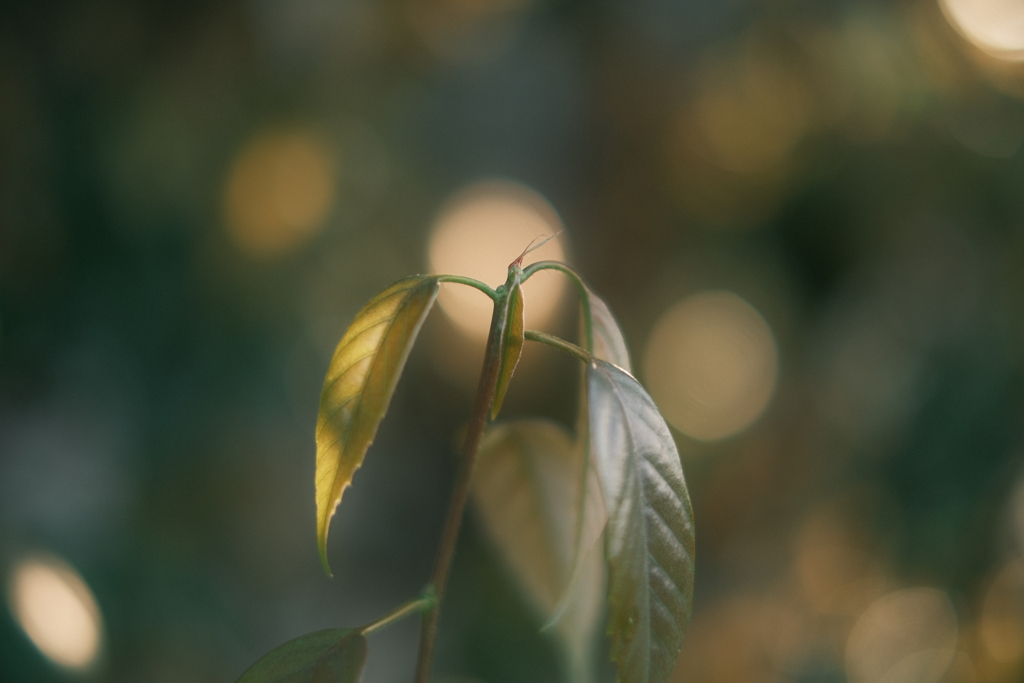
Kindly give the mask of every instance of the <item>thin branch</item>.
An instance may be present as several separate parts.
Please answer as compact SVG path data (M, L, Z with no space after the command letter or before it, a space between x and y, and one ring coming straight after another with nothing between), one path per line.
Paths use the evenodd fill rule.
M578 293L583 315L583 340L588 351L592 352L594 347L593 336L593 326L590 305L589 291L579 275L565 264L557 261L547 261L535 262L523 270L522 282L526 281L530 276L542 270L556 270L568 276L575 286Z
M464 276L452 275L449 274L437 276L438 282L448 282L466 285L477 289L490 297L493 301L497 301L498 294L490 287L484 283L476 279Z
M382 629L391 624L413 613L426 610L432 607L436 604L436 597L431 593L428 590L425 595L408 601L390 612L367 624L356 630L362 635L366 635Z
M416 683L428 683L433 653L437 635L440 609L455 550L462 518L469 495L478 446L494 400L500 367L501 342L507 317L508 296L496 294L495 304L482 368L473 410L467 430L464 455L461 460L441 538L436 561L428 591L432 590L436 598L436 604L424 611L419 652L415 678Z
M566 352L576 357L584 363L588 363L594 360L594 356L582 348L558 337L537 331L532 330L528 330L523 334L526 340L542 343Z

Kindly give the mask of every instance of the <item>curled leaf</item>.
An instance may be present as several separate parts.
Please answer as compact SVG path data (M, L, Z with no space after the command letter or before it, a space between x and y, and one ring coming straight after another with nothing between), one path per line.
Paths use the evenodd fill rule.
M612 641L612 656L617 664L619 680L625 683L661 683L668 680L680 650L692 607L695 544L692 510L676 446L666 424L650 397L633 377L607 361L595 360L588 365L587 374L591 447L609 517L605 533L606 553L610 567L608 628Z
M439 285L436 276L414 276L395 283L376 296L358 314L338 344L329 366L321 396L316 435L317 450L315 482L318 545L321 561L326 571L330 573L326 552L326 543L330 521L355 471L361 464L385 413L415 338L437 295Z
M357 683L361 678L367 655L367 644L365 638L353 629L338 628L319 631L305 635L290 641L266 654L242 674L236 683Z
M618 324L606 303L588 288L587 293L592 322L594 348L591 353L596 357L618 366L628 372L632 372L628 349L624 337Z
M579 582L589 557L594 554L607 520L607 513L600 489L588 486L584 499L578 502L580 523L573 541L571 555L573 559L569 585L563 595L561 604L554 610L553 621L557 621L568 607L571 597L575 592L575 584ZM586 292L591 315L593 338L593 355L628 370L630 366L628 350L622 333L614 317L605 302L587 287ZM577 489L581 490L581 482L585 480L593 481L595 477L591 452L587 393L586 372L585 368L581 376L581 385L576 423L576 442L574 447L577 453ZM581 315L580 330L584 329L585 322L582 318L583 308L581 305Z
M549 619L558 608L564 611L552 628L566 656L567 668L572 681L589 681L592 647L604 598L604 563L600 552L590 553L581 564L582 569L563 608L559 605L572 577L574 541L579 535L583 454L563 427L546 419L513 420L494 425L485 433L479 451L472 492L486 529L530 601L543 619ZM596 476L591 473L586 500L591 507L602 504ZM584 513L591 518L602 516L601 511Z
M521 356L524 340L525 329L524 302L520 281L516 278L511 281L504 303L505 309L501 343L499 372L491 414L491 420L497 416L503 403L509 382Z

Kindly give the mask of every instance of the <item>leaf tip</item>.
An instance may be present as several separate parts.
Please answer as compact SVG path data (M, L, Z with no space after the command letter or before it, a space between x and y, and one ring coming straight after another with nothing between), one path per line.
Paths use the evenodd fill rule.
M497 396L492 404L492 407L490 413L490 419L492 420L496 419L500 411L501 405L503 401L503 395Z
M318 534L318 548L321 564L326 574L329 578L333 578L333 574L330 568L327 556L326 539L326 528L324 533Z

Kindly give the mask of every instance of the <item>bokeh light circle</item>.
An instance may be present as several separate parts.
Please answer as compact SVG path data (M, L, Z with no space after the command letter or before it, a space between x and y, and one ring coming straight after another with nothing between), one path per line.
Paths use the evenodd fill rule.
M694 109L693 123L712 162L724 169L741 174L761 174L776 171L786 162L808 127L808 97L796 74L787 68L784 62L766 50L756 50L748 47L735 56L730 64L715 64L704 77Z
M850 683L940 683L957 654L958 628L953 606L944 592L930 588L911 588L892 592L873 602L858 618L847 639L846 652L846 668Z
M979 49L997 58L1009 61L1024 61L1024 0L940 0L940 5L950 24Z
M1006 565L988 587L983 600L979 622L979 628L982 640L988 654L996 661L1010 663L1024 660L1024 560L1016 560Z
M437 57L450 62L480 62L499 53L508 46L517 33L534 2L529 0L433 0L406 0L405 7L410 26L426 48Z
M302 131L290 131L258 136L243 147L232 166L225 189L225 213L230 236L241 250L255 256L271 256L287 252L301 245L320 229L334 201L335 187L335 164L324 142L313 134Z
M668 421L681 431L696 439L709 441L727 437L745 428L762 413L774 392L777 376L777 355L774 337L763 317L748 303L732 292L719 290L699 293L682 300L668 309L655 325L645 351L645 376L649 390Z
M77 572L65 562L50 556L34 556L23 559L12 569L8 586L8 600L15 619L29 638L45 656L60 666L74 670L87 670L97 659L102 643L102 621L98 605L87 585Z
M563 229L558 215L546 200L534 191L520 184L507 181L483 181L458 192L440 211L429 238L428 257L430 271L473 277L495 288L506 280L508 266L535 238L553 235ZM493 303L481 293L463 285L447 283L443 286L438 298L441 308L459 330L475 338L486 338ZM556 311L565 289L564 274L542 271L534 275L524 286L524 305L527 328L542 329ZM524 265L541 260L564 260L563 236L558 236L524 258Z

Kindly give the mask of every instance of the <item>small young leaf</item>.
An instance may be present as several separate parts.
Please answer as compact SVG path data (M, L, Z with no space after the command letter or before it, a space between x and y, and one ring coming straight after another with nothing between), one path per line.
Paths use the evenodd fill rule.
M473 495L486 529L533 605L545 620L552 616L569 584L581 501L581 485L584 463L583 453L564 428L547 420L529 419L496 424L485 433L480 448L473 486ZM559 619L553 624L553 631L564 651L571 681L589 681L592 647L604 598L604 562L599 551L586 557ZM595 474L591 472L587 500L590 506L602 504ZM590 512L589 517L604 516L599 512Z
M357 315L336 348L327 373L321 397L316 435L317 450L315 484L318 546L323 567L330 574L326 553L326 543L330 521L355 471L361 464L387 408L415 338L440 288L436 277L414 276L393 284L370 301Z
M500 367L491 414L491 419L495 418L499 413L509 382L521 356L524 343L525 323L523 293L517 277L509 288L505 304L505 320L502 335L500 363Z
M692 607L695 544L692 510L677 450L667 426L649 395L632 376L604 360L593 360L587 370L591 447L609 515L605 536L610 573L609 597L610 609L608 628L612 641L612 657L617 663L618 679L624 683L662 683L668 680L680 650Z
M337 628L314 632L292 640L266 654L242 674L236 683L357 683L361 678L367 655L367 645L364 637L352 629Z

